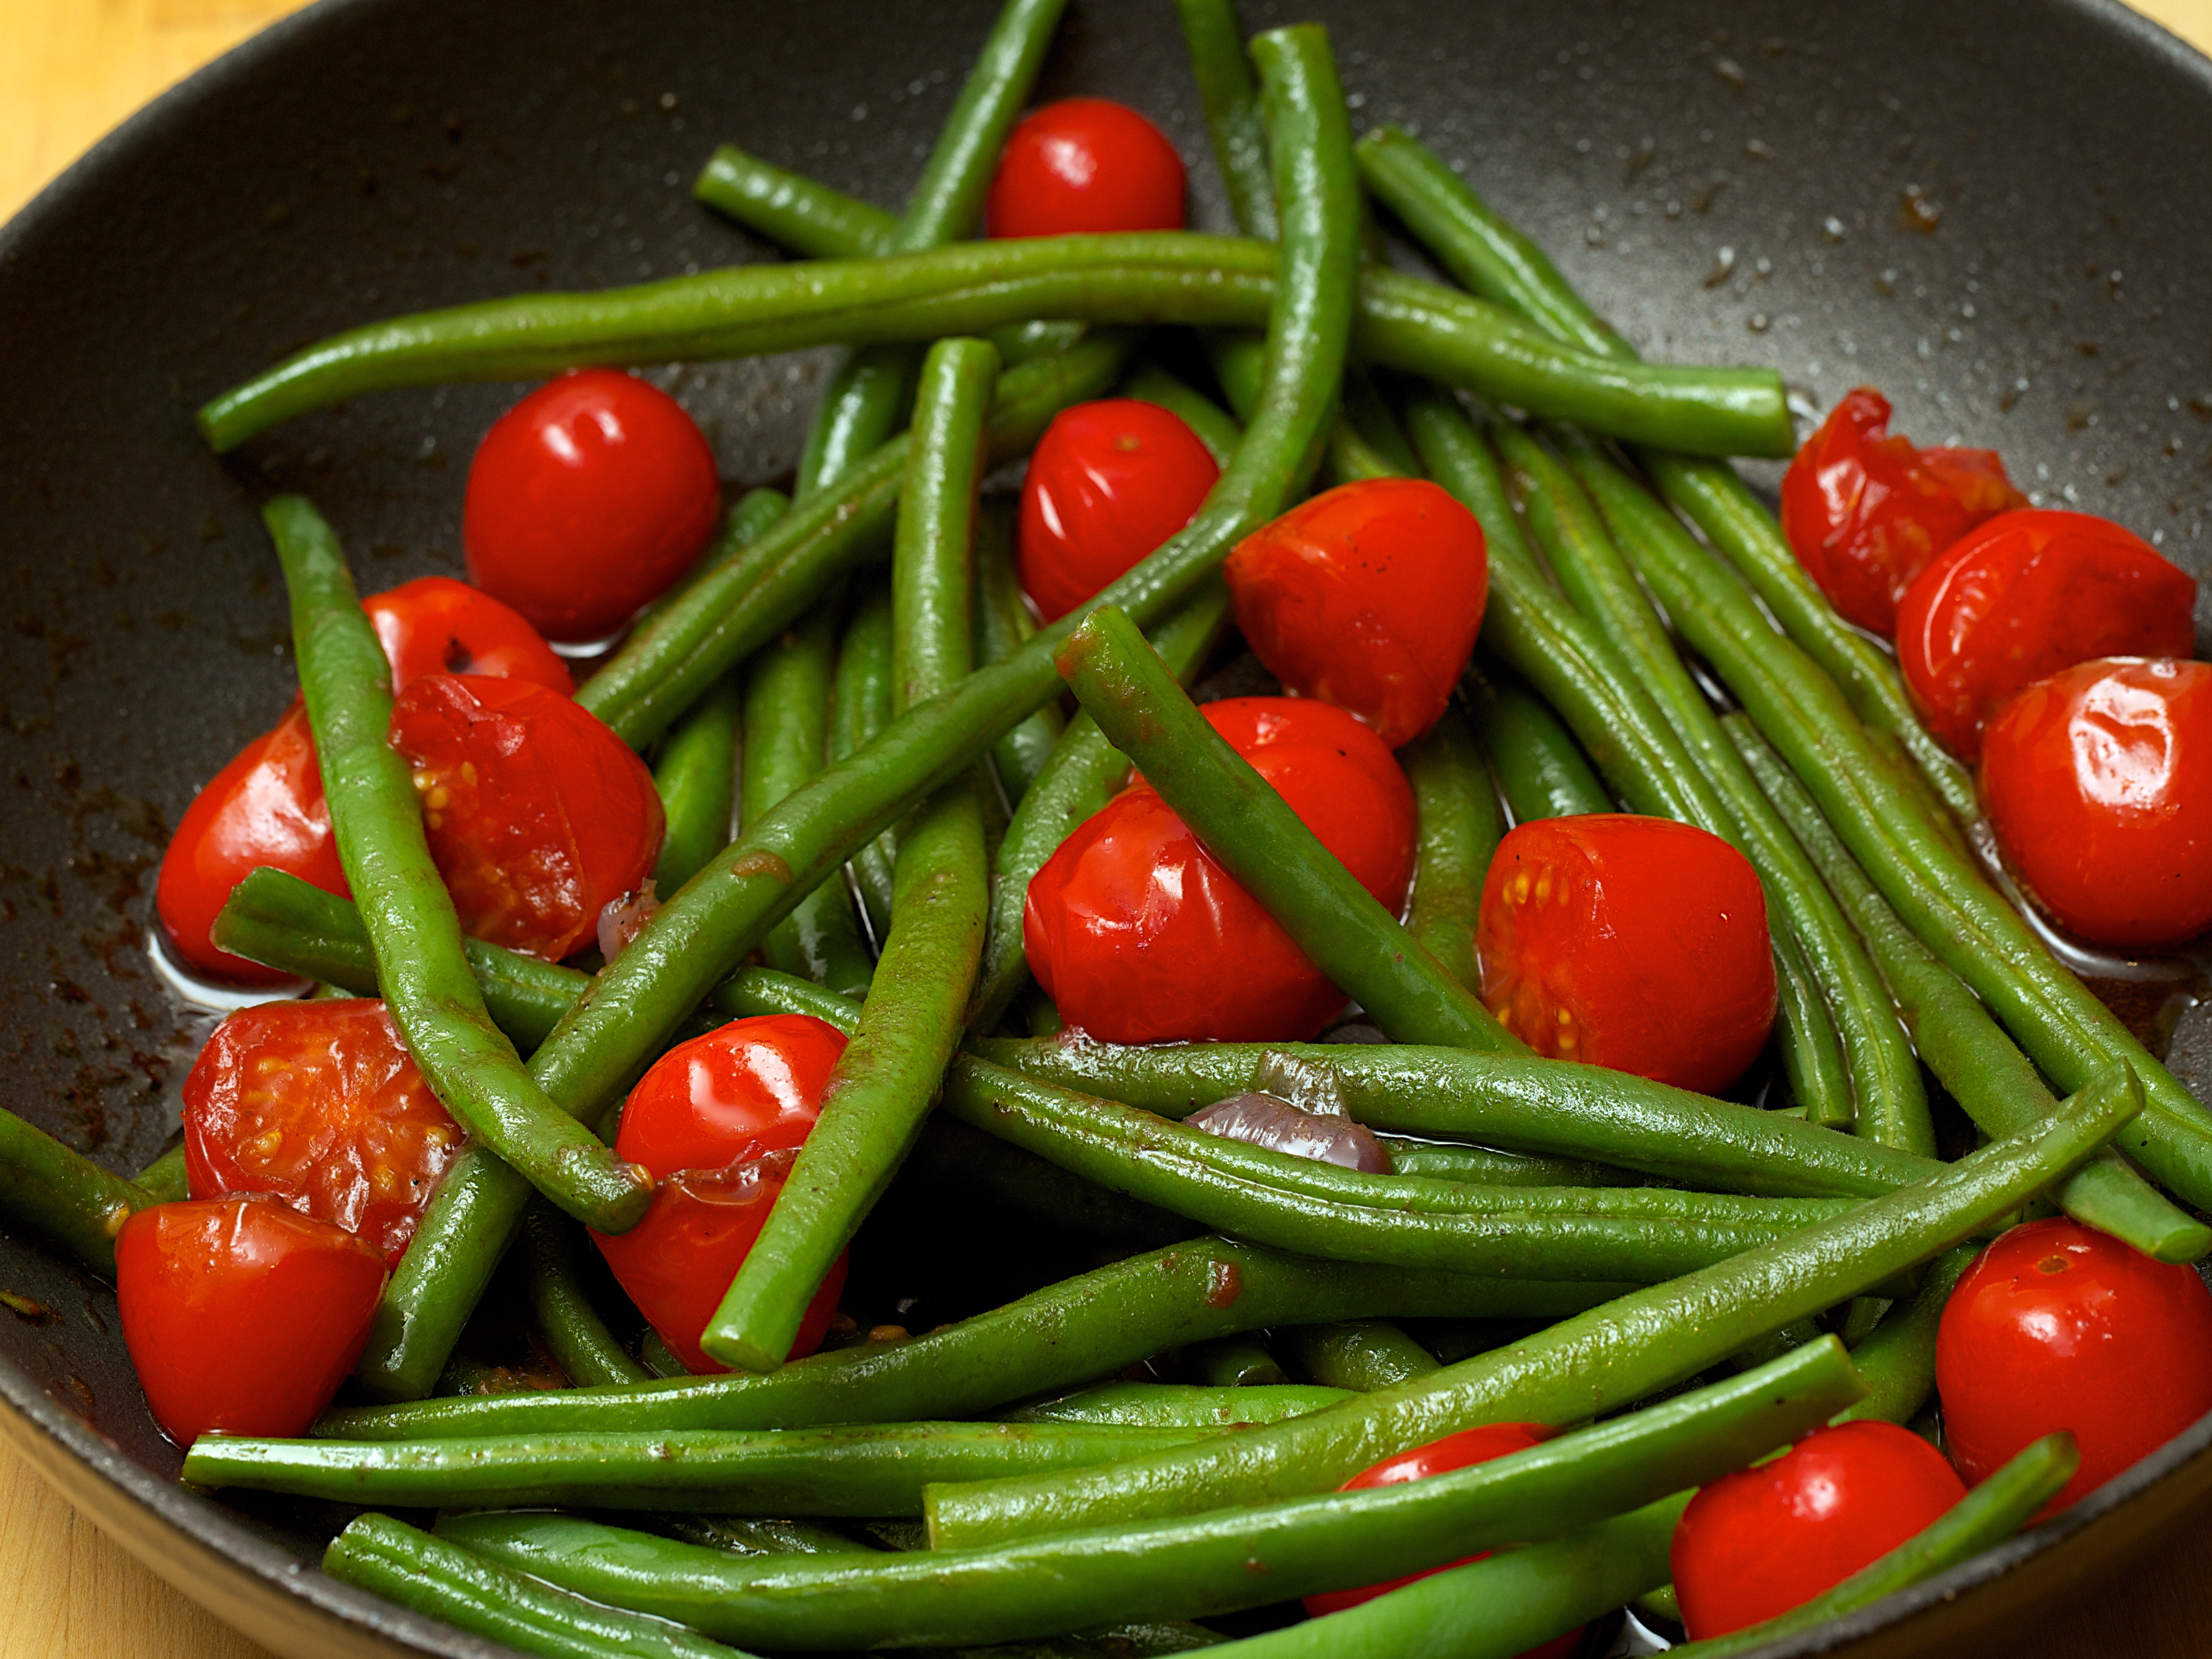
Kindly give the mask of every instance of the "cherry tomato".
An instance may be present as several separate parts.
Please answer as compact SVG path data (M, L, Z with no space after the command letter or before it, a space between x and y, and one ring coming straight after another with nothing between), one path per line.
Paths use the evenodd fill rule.
M392 667L394 693L423 674L439 672L473 674L529 681L565 696L574 690L568 667L523 616L487 592L447 577L429 575L366 599L362 603Z
M1008 137L984 208L988 237L1003 238L1182 228L1184 223L1185 169L1176 149L1149 120L1127 106L1102 99L1079 96L1048 105L1021 119Z
M1339 1490L1363 1490L1419 1480L1480 1464L1535 1446L1551 1437L1552 1431L1540 1425L1516 1423L1486 1425L1463 1431L1384 1460L1346 1480ZM1316 1618L1358 1605L1432 1574L1488 1558L1489 1551L1382 1584L1306 1596L1303 1601L1306 1613ZM1566 1659L1579 1645L1583 1629L1579 1627L1525 1652L1520 1659Z
M1668 820L1622 814L1592 814L1523 823L1504 838L1489 867L1480 905L1477 939L1486 1002L1504 1025L1541 1054L1610 1067L1710 1094L1740 1077L1765 1043L1776 1008L1777 986L1763 893L1753 866L1740 851L1706 830Z
M1791 462L1780 492L1782 527L1801 562L1845 620L1888 638L1895 631L1898 604L1913 580L1939 553L1980 522L1997 513L2028 505L2009 482L1995 452L1940 447L1918 450L1901 435L1886 435L1892 405L1871 387L1860 387L1848 394Z
M1031 968L1069 1025L1106 1041L1131 1043L1190 1040L1301 1040L1316 1035L1346 1000L1250 894L1221 868L1152 788L1139 781L1073 833L1030 882L1024 909L1024 945ZM1211 725L1279 792L1316 836L1386 908L1399 908L1411 871L1414 817L1410 790L1394 757L1373 733L1344 712L1312 701L1255 697L1215 702L1202 710Z
M684 574L711 535L720 511L720 485L713 453L695 422L672 397L632 375L610 369L584 369L566 374L525 398L493 424L472 461L464 503L463 544L470 579L518 611L553 641L581 641L604 638Z
M2047 1517L2105 1483L2212 1410L2212 1296L2193 1267L2156 1261L2106 1235L2060 1216L2031 1222L2006 1231L1969 1268L1947 1303L1938 1329L1935 1369L1947 1444L1962 1474L1978 1483L2038 1437L2063 1429L2074 1434L2081 1458L2075 1475L2041 1514Z
M465 1138L422 1079L380 1000L276 1001L238 1012L219 1024L182 1085L185 1145L191 1192L198 1198L246 1192L272 1193L294 1207L365 1238L395 1266L440 1180Z
M331 1223L302 1214L270 1195L242 1194L156 1206L132 1215L116 1243L118 1299L125 1342L154 1416L167 1435L184 1444L214 1429L237 1435L286 1437L300 1436L329 1402L364 1348L386 1277L385 1260L373 1245Z
M820 1096L847 1039L833 1026L807 1016L766 1016L737 1020L670 1050L643 1077L626 1101L615 1146L619 1157L648 1169L659 1182L652 1206L638 1226L621 1236L592 1235L618 1280L669 1347L696 1373L724 1370L701 1350L698 1340L764 1223L796 1155L818 1115ZM834 1316L848 1266L842 1255L816 1291L788 1358L813 1352Z
M2108 520L2084 514L2029 508L1998 514L1953 544L1913 582L1899 610L1899 665L1921 716L1936 737L1965 761L1977 759L1985 721L2024 686L2080 661L2108 656L2188 657L2192 648L2196 582L2130 532Z
M1815 1430L1780 1458L1717 1480L1694 1496L1678 1524L1671 1548L1671 1569L1688 1636L1694 1641L1717 1637L1778 1615L1829 1589L1931 1524L1966 1496L1966 1488L1942 1455L1920 1437L1886 1421L1863 1420Z
M649 770L602 722L572 701L526 681L432 673L413 681L396 699L389 740L412 765L429 845L466 933L508 948L556 960L593 939L602 909L639 889L654 867L665 827L664 811Z
M1021 494L1017 562L1023 587L1046 621L1054 620L1085 603L1188 525L1218 475L1219 468L1196 434L1174 413L1141 400L1116 398L1076 404L1054 417L1030 458Z
M2193 661L2107 659L2076 665L2026 688L1989 721L1978 772L1983 800L2001 848L2035 899L2064 927L2096 943L2133 948L2178 944L2212 927L2212 665Z
M1337 705L1359 716L1394 749L1425 732L1443 713L1471 654L1485 611L1487 552L1480 521L1445 490L1428 480L1380 478L1346 483L1315 497L1252 534L1232 552L1225 566L1239 629L1259 659L1295 693Z

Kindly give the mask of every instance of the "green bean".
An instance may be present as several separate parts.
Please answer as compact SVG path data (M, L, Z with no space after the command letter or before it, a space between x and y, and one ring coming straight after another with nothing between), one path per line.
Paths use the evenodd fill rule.
M976 598L975 624L977 661L994 664L1012 654L1036 633L1036 623L1024 603L1015 564L1012 500L998 498L982 502L976 522L975 545ZM1014 808L1041 773L1066 724L1057 703L1048 703L1034 711L992 745L992 762L1008 807Z
M1930 1263L1911 1299L1894 1304L1866 1339L1853 1348L1853 1359L1869 1390L1868 1396L1843 1413L1839 1420L1873 1419L1904 1425L1917 1415L1934 1391L1936 1339L1942 1312L1953 1290L1980 1251L1970 1245L1947 1251Z
M1643 1178L1628 1171L1598 1163L1498 1152L1482 1147L1407 1139L1386 1134L1378 1137L1389 1155L1394 1173L1496 1185L1562 1186L1586 1187L1639 1184Z
M1223 1427L1278 1422L1348 1399L1348 1390L1304 1384L1251 1384L1222 1387L1124 1382L1106 1384L1004 1413L1008 1421L1127 1423L1156 1426Z
M1485 874L1505 828L1503 812L1474 740L1457 708L1447 708L1433 727L1400 751L1417 808L1417 836L1413 879L1406 927L1408 934L1428 951L1469 992L1480 994L1480 982L1474 942Z
M1153 404L1176 415L1199 438L1218 465L1225 466L1232 458L1243 431L1235 419L1213 401L1152 361L1139 361L1120 386L1120 395Z
M746 548L780 521L790 507L788 498L775 489L759 487L747 490L725 518L722 526L685 574L637 613L629 626L633 635L655 623L662 615L709 573L738 558Z
M60 1244L94 1273L112 1279L115 1273L114 1238L132 1213L159 1201L151 1193L115 1176L11 1112L0 1109L0 1215L11 1224L24 1225Z
M712 1634L787 1650L1001 1640L1119 1619L1200 1615L1396 1576L1534 1534L1556 1534L1647 1503L1745 1463L1856 1395L1859 1388L1839 1346L1832 1341L1795 1353L1777 1367L1702 1390L1480 1466L1376 1489L959 1552L923 1551L866 1559L736 1561L563 1517L489 1514L447 1517L441 1530L494 1559L614 1602L693 1621ZM1200 1446L1237 1444L1285 1432L1290 1425L1206 1437ZM933 1504L962 1489L939 1487L927 1496Z
M1512 670L1497 662L1480 662L1464 681L1475 728L1516 824L1545 818L1611 811L1614 805L1576 740L1547 704Z
M728 677L712 684L694 708L671 726L654 760L653 777L665 814L666 830L653 877L656 890L675 892L729 840L733 826L738 751L739 692Z
M1268 157L1268 139L1259 94L1231 0L1176 0L1189 57L1207 124L1210 139L1236 220L1247 234L1273 240L1278 233L1274 185Z
M1776 1024L1780 1034L1779 1058L1791 1102L1808 1123L1829 1129L1855 1128L1856 1115L1843 1043L1818 981L1796 935L1784 931L1771 935L1776 959L1778 998Z
M1395 1385L1439 1369L1434 1357L1391 1322L1376 1320L1289 1327L1277 1334L1298 1367L1311 1382L1363 1393Z
M1220 1388L1279 1385L1288 1381L1279 1364L1257 1336L1249 1334L1209 1340L1183 1350L1182 1366L1203 1384Z
M872 741L890 722L892 615L888 586L870 583L864 586L840 647L834 684L831 757L839 763L848 759ZM896 842L895 831L887 830L853 854L849 864L862 908L878 940L889 935Z
M1934 1255L2008 1213L2073 1167L2142 1108L2142 1091L2131 1073L2115 1067L2036 1133L2000 1140L1923 1181L1668 1283L1638 1291L1498 1351L1291 1423L1246 1431L1194 1450L1038 1481L996 1483L952 1503L933 1494L933 1538L942 1547L977 1545L1018 1530L1028 1537L1060 1528L1101 1527L1165 1512L1185 1513L1328 1490L1381 1457L1478 1423L1504 1420L1571 1423L1694 1375L1767 1332L1838 1304Z
M617 1522L741 1556L799 1554L869 1554L873 1548L820 1522L793 1520L671 1514L664 1511L646 1511Z
M577 1255L572 1225L545 1205L533 1205L524 1226L526 1286L532 1326L575 1385L587 1387L644 1382L651 1374L630 1357L611 1334L577 1279Z
M131 1182L155 1203L178 1201L189 1196L189 1179L185 1146L179 1142L133 1176Z
M1182 1218L1096 1185L1024 1151L940 1114L932 1115L901 1171L902 1188L934 1198L942 1192L954 1206L980 1202L1036 1226L1115 1243L1138 1251L1198 1237L1204 1230Z
M723 144L714 152L693 185L694 198L786 248L811 258L848 257L890 251L899 228L899 216L777 166L732 144Z
M1355 363L1346 373L1343 394L1343 419L1386 470L1389 477L1420 477L1422 468L1419 457L1369 370Z
M290 592L295 651L338 850L378 963L380 987L391 1015L432 1090L476 1141L570 1213L605 1231L620 1233L636 1223L651 1200L650 1182L551 1100L489 1019L469 967L454 908L429 854L407 763L386 741L392 709L389 665L360 604L336 535L303 497L279 496L264 508Z

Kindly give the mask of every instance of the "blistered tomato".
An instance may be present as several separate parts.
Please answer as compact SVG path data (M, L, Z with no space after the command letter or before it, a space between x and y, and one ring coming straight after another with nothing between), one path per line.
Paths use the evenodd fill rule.
M1000 238L1181 228L1183 224L1184 168L1174 147L1146 118L1125 105L1102 99L1078 96L1047 106L1025 117L1010 134L986 202L987 235Z

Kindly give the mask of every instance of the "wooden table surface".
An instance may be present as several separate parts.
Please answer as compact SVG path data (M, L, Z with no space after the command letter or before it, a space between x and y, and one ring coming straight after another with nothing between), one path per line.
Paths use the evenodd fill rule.
M0 0L0 221L3 221L92 143L142 103L273 20L297 8L302 0ZM266 1651L230 1630L110 1542L9 1450L0 1446L0 1562L13 1578L0 1628L0 1659L64 1655L82 1659L264 1659ZM2212 1528L2181 1537L2114 1588L2057 1620L2033 1651L2037 1659L2194 1659L2212 1653ZM2212 51L2212 0L2142 0L2136 9Z

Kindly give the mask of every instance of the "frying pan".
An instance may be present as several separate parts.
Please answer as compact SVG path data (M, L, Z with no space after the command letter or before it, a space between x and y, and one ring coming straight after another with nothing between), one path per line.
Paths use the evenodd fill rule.
M191 430L196 403L321 332L384 314L534 287L592 287L772 254L692 204L687 186L712 143L727 137L884 204L899 203L995 9L993 0L322 0L167 95L102 143L0 234L0 1102L120 1170L150 1159L176 1123L176 1085L207 1025L172 1004L143 955L155 860L192 790L281 710L292 690L283 595L255 509L276 489L307 490L342 531L366 586L458 568L458 507L472 444L515 389L482 386L382 395L294 422L217 462ZM1995 445L2038 498L2117 516L2203 578L2212 460L2212 176L2185 159L2212 153L2212 64L2108 0L1550 0L1542 7L1398 0L1247 0L1250 26L1317 16L1331 27L1358 121L1412 125L1547 246L1593 301L1653 356L1776 364L1814 415L1858 381L1879 383L1917 440ZM111 1294L30 1240L0 1237L0 1285L46 1311L0 1317L0 1427L90 1517L178 1585L273 1649L315 1655L484 1654L490 1647L321 1577L313 1564L343 1511L277 1499L230 1504L185 1491L129 1370ZM2212 1484L2209 1420L2041 1530L1773 1654L1948 1655L2007 1649L2047 1608L2199 1508ZM1143 108L1191 161L1194 222L1229 227L1170 9L1159 0L1076 0L1038 95L1097 93ZM793 462L824 362L815 354L667 372L737 483L773 477ZM2175 1060L2202 1096L2212 1080L2212 1035L2190 1016L2175 1036Z

